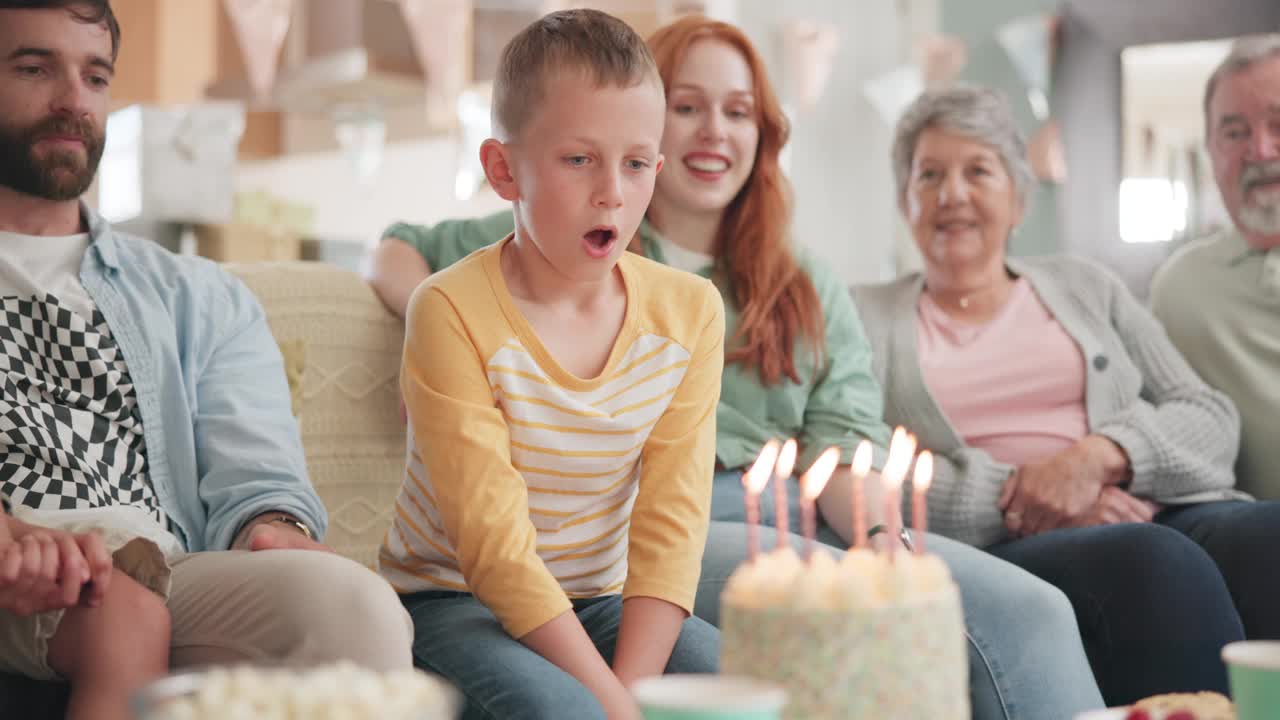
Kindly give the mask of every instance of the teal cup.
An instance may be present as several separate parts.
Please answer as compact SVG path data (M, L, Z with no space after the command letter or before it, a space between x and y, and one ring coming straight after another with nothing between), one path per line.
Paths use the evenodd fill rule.
M749 677L725 675L681 675L675 674L646 679L634 684L632 691L645 720L781 720L786 698L785 692L781 687Z
M1238 720L1272 720L1280 716L1280 641L1245 641L1228 644L1222 651L1222 656L1227 665L1232 696L1236 707Z

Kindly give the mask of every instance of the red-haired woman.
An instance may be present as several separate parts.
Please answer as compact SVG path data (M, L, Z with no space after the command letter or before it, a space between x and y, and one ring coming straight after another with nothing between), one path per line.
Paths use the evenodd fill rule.
M646 219L630 248L658 261L712 278L724 294L728 349L717 416L717 460L724 470L715 477L711 529L705 552L696 614L714 623L718 620L720 589L745 554L741 474L770 438L795 437L801 446L798 468L804 469L826 446L840 447L843 464L831 484L847 483L852 451L861 439L870 438L883 459L889 434L881 418L882 395L872 372L869 347L844 281L791 243L791 190L778 162L790 130L759 55L745 35L732 25L695 16L683 18L657 31L648 41L666 88L668 109L661 149L665 160ZM1066 718L1103 704L1087 662L1070 605L1059 591L1028 573L969 546L930 535L927 546L946 560L961 587L969 632L971 692L975 719ZM510 211L486 218L445 221L430 227L397 223L386 230L371 263L371 282L386 305L402 316L410 294L426 276L511 233L514 224ZM774 522L770 492L761 509L766 522ZM845 544L828 527L820 535L842 549ZM1032 651L1037 662L1022 662Z

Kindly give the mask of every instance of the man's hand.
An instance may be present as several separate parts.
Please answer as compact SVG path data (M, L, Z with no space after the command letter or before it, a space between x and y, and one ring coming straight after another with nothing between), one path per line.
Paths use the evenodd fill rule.
M1004 514L1006 527L1014 536L1023 537L1081 522L1085 516L1099 501L1104 487L1119 484L1127 475L1127 457L1115 443L1100 436L1092 435L1084 438L1066 450L1043 461L1022 465L1007 481L999 505Z
M331 548L308 537L295 527L287 523L272 520L271 515L279 516L277 512L253 520L243 529L231 547L235 550L259 551L289 549L334 552Z
M109 585L113 567L111 558L100 536L96 533L74 534L24 523L11 518L4 518L8 524L10 541L0 543L0 608L21 616L77 606L94 607L100 605Z

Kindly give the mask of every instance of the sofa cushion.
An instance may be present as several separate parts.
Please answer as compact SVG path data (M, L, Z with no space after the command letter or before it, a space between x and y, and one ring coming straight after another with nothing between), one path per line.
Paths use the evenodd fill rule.
M407 433L399 412L398 378L403 338L403 323L383 306L366 282L358 274L324 263L294 261L230 265L226 268L243 280L262 302L272 332L286 354L301 366L300 402L295 403L310 477L329 512L330 524L325 542L344 555L371 567L391 520L404 469Z

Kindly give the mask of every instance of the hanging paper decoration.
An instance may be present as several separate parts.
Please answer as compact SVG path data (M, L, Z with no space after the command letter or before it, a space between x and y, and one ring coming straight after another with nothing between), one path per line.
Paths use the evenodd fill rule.
M919 67L913 65L899 67L881 75L865 84L863 90L864 94L889 128L895 127L903 112L925 89L924 75Z
M333 112L332 119L336 137L344 155L347 159L358 183L363 185L371 182L381 167L386 138L386 124L382 107L376 104L337 107Z
M1028 99L1037 118L1043 121L1047 119L1049 114L1048 97L1050 85L1052 62L1059 24L1057 16L1041 15L1020 17L1006 24L997 31L997 40L1008 55L1015 68L1028 88Z
M782 43L788 100L798 112L806 112L815 107L823 92L830 77L841 42L840 31L832 24L804 19L788 21L782 28Z
M469 79L467 69L471 63L459 61L469 52L472 0L400 0L401 11L409 30L415 52L425 75L427 87L427 112L429 124L436 128L453 128L456 123L456 104Z
M1028 145L1028 155L1033 174L1040 180L1056 183L1064 182L1067 178L1067 168L1064 148L1058 121L1050 119L1035 132Z
M262 100L268 97L273 87L278 67L280 52L289 29L292 15L293 0L223 0L241 49L250 85L256 99Z
M923 71L925 86L930 89L944 88L955 82L968 60L968 45L956 36L941 34L935 34L924 37L917 45L916 54Z

